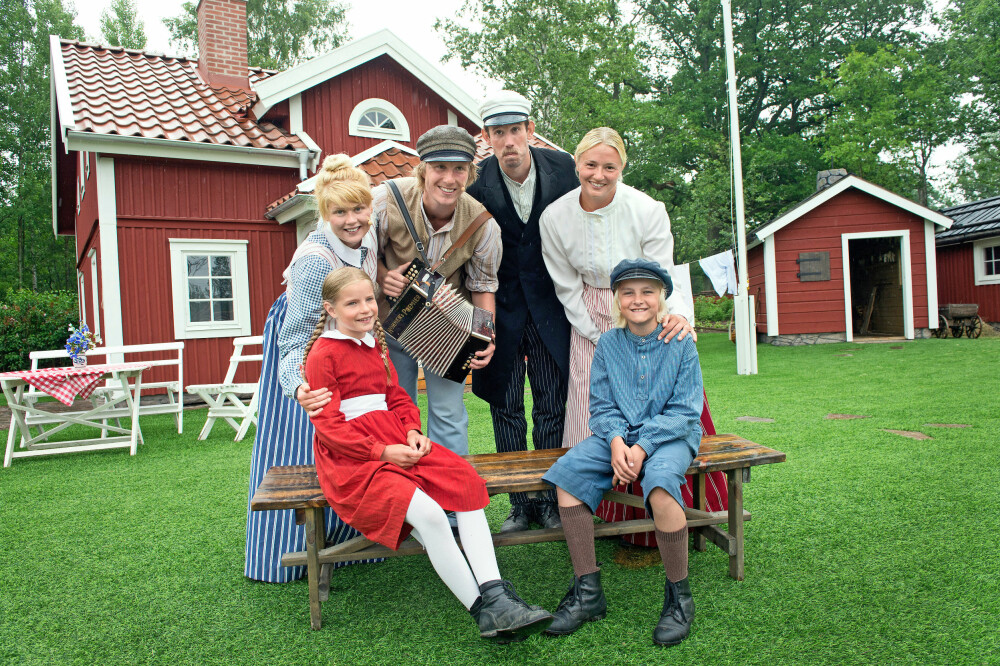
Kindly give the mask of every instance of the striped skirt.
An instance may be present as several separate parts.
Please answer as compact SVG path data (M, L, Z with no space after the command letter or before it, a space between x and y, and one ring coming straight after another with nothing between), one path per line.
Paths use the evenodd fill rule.
M283 292L271 307L264 329L263 354L257 429L252 456L249 490L250 498L270 467L275 466L314 464L313 436L314 429L305 412L296 401L284 396L278 380L279 353L276 340L286 312L286 297ZM305 576L306 567L282 567L279 559L284 553L305 550L305 526L296 525L294 511L250 511L248 502L247 527L244 574L249 578L267 582L289 582ZM325 524L328 544L339 543L359 534L338 518L332 510L326 509Z
M596 347L589 339L581 336L574 327L571 331L570 352L570 367L566 415L562 447L569 448L584 440L592 434L588 426L589 416L589 399L591 364ZM583 299L591 318L603 334L612 327L612 305L613 291L609 288L599 288L583 284ZM724 510L729 506L725 474L721 472L715 472L706 476L706 492L707 510L712 511ZM607 522L646 518L645 510L602 500L596 515ZM621 538L635 545L656 547L654 533L649 532L626 535ZM716 434L706 395L701 418L703 434ZM688 476L681 492L686 506L693 506L692 476ZM637 483L619 485L618 490L642 497L641 486Z

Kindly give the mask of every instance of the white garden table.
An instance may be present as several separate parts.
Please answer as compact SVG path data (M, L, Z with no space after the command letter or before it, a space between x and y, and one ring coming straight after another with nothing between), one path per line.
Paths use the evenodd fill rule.
M0 373L0 386L12 413L3 467L10 467L13 458L129 447L131 455L135 455L138 443L142 441L138 412L142 374L150 365L140 362L40 369L14 372ZM28 399L25 390L30 385L65 404L72 405L75 397L88 398L106 378L115 390L101 403L88 410L65 412L50 412L38 408L35 393ZM101 431L99 436L66 441L51 441L52 436L73 425L80 425ZM121 427L119 419L131 418L130 428ZM20 439L19 450L15 450L15 439ZM46 431L42 424L55 425ZM31 433L32 426L38 429L38 434Z

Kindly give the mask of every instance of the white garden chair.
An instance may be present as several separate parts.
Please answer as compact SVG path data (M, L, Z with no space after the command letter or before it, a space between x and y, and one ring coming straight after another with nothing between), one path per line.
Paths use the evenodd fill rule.
M185 388L188 393L199 396L209 407L206 422L197 439L205 440L210 433L217 419L224 419L237 432L234 441L242 441L251 423L257 425L258 391L258 383L234 383L238 367L241 362L261 362L264 353L244 354L244 348L257 346L262 347L263 336L234 338L234 351L225 377L220 384L212 384L190 385Z

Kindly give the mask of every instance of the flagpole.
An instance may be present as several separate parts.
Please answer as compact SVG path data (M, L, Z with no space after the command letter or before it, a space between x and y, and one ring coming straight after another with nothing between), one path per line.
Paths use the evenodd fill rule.
M731 6L731 0L721 0L723 16L730 118L730 138L732 150L732 168L736 218L738 285L737 293L734 300L734 323L736 338L737 373L741 375L757 374L756 335L756 327L748 293L749 286L747 260L746 231L741 154L738 114Z

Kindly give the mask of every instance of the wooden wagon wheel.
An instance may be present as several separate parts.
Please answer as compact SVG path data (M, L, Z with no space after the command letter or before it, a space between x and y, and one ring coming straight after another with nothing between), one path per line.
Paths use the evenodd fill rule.
M932 331L933 335L937 338L947 338L949 334L949 324L947 320L944 316L939 314L939 318L938 327Z
M951 326L951 333L953 337L958 338L962 337L963 332L965 328L963 325L960 324Z
M982 317L978 315L971 319L971 323L966 326L965 330L967 337L975 339L975 338L979 338L982 332L983 324Z

